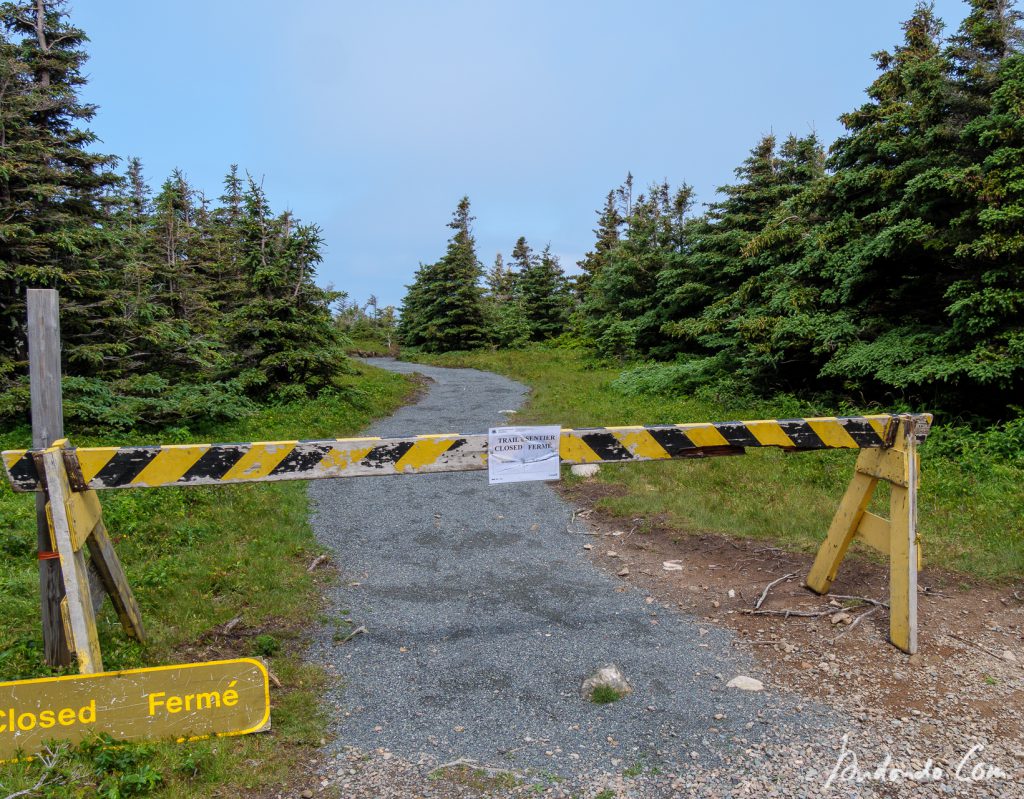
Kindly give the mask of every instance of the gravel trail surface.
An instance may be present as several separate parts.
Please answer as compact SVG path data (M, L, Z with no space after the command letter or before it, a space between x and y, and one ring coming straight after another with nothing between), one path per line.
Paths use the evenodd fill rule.
M818 795L846 722L833 712L779 690L731 643L732 633L663 606L626 582L594 568L581 546L609 547L604 539L589 538L573 524L572 509L545 483L524 483L489 487L484 472L322 481L312 483L313 525L320 540L331 549L342 573L329 598L329 619L312 644L310 657L338 678L325 701L333 716L333 738L322 755L322 787L334 786L341 796L476 795L464 785L427 779L437 766L467 759L486 768L476 776L513 779L497 769L514 772L516 785L538 784L554 795L594 795L603 786L620 796L744 795L750 790L767 795ZM366 432L378 436L482 431L515 418L502 413L520 406L527 388L499 375L374 359L370 364L395 371L424 374L432 380L427 395ZM633 695L601 707L580 699L580 682L597 667L616 662L634 686ZM727 681L739 674L765 678L769 689L755 693L726 688ZM375 774L373 792L361 793L359 773ZM831 795L870 795L859 790ZM348 638L360 626L368 632Z

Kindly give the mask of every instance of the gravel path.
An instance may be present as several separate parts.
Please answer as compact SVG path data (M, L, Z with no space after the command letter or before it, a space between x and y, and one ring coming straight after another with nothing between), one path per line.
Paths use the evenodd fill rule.
M329 621L315 638L309 656L339 678L326 698L333 715L333 736L319 764L323 788L348 796L476 796L466 785L426 779L436 766L465 758L527 778L519 781L557 795L661 796L793 795L818 795L848 721L835 713L779 690L730 644L731 632L674 611L590 564L581 545L593 539L568 530L573 512L551 488L539 482L489 487L484 472L312 482L313 528L341 566L341 577L329 597ZM428 395L366 431L379 436L482 431L509 418L501 412L519 407L527 394L524 386L492 373L431 367L380 359L369 363L403 373L419 372L432 379ZM577 691L584 676L606 662L617 662L634 686L634 694L608 707L582 701ZM739 674L765 678L769 689L758 694L725 688L726 681ZM869 796L869 790L849 786L833 796ZM349 631L361 626L369 631L345 641Z

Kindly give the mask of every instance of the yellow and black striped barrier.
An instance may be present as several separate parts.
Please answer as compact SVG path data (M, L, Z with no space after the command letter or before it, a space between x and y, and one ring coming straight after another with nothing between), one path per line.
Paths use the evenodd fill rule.
M64 450L70 483L76 491L169 486L217 485L265 481L480 470L487 468L487 434L442 434L389 439L375 438L123 447L72 448ZM567 464L606 463L741 454L746 448L773 447L796 451L885 448L895 433L898 415L853 416L561 430L560 459ZM3 461L14 491L41 491L35 451L27 450L4 451ZM932 417L922 414L918 428L926 433Z
M1 457L15 491L45 493L53 550L39 555L60 558L67 596L62 608L68 640L84 673L102 671L91 582L82 550L84 545L129 634L141 639L144 634L135 601L106 534L96 490L172 486L223 485L251 482L480 470L487 469L488 435L439 434L390 439L378 438L123 447L73 448L65 439L44 450L8 450ZM748 448L773 447L798 452L832 449L860 450L854 475L807 578L807 586L820 594L828 591L850 544L855 538L887 555L890 563L890 641L910 654L917 649L917 575L920 550L917 529L918 443L928 435L933 417L928 414L853 416L561 430L559 450L562 462L570 464L616 463L743 454ZM879 481L891 485L888 519L866 510Z

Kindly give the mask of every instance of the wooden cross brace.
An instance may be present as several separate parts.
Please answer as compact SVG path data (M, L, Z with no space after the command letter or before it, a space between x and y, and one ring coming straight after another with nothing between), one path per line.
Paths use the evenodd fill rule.
M65 439L60 439L51 447L34 455L38 472L43 477L47 511L53 551L59 556L66 594L61 606L67 641L77 658L80 674L103 672L102 658L96 627L96 616L105 595L109 595L126 634L140 641L146 640L140 612L103 522L101 506L95 490L72 490L68 472L77 470L77 458ZM84 549L89 551L90 558L86 561Z
M920 565L920 547L917 532L917 491L919 482L918 431L916 418L903 414L891 431L891 445L887 448L862 450L856 463L855 474L844 495L806 581L808 587L821 595L829 591L851 542L856 538L890 557L890 640L896 647L910 654L917 652L917 578ZM889 516L888 520L866 509L880 480L891 485Z

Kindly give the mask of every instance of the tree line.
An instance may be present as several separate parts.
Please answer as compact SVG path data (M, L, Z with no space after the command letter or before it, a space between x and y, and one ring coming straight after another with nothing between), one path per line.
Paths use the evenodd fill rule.
M659 183L635 193L632 175L607 195L598 216L594 246L579 263L581 273L566 280L547 252L550 292L544 312L522 284L540 276L527 248L507 267L499 259L484 285L468 227L468 201L464 200L452 224L456 232L441 263L420 267L402 308L401 333L406 344L436 351L485 345L508 346L563 336L606 357L665 362L658 374L662 389L682 391L714 381L767 393L781 391L817 392L892 406L908 405L996 419L1017 413L1024 382L1024 57L1021 13L1008 0L969 0L969 14L948 38L930 3L920 3L903 26L903 42L873 55L879 71L862 105L840 117L845 131L827 150L815 135L761 138L716 199L696 214L693 188ZM523 313L543 313L545 324L524 318Z
M24 420L28 409L25 297L26 288L55 288L60 291L66 416L85 426L117 428L239 416L260 400L297 398L329 386L345 364L344 337L332 320L331 304L343 295L315 284L322 243L319 229L287 212L273 212L262 183L231 165L218 198L205 197L176 169L154 192L145 180L140 160L95 153L96 136L86 127L97 109L81 101L86 35L69 21L64 0L0 4L0 340L0 420Z

